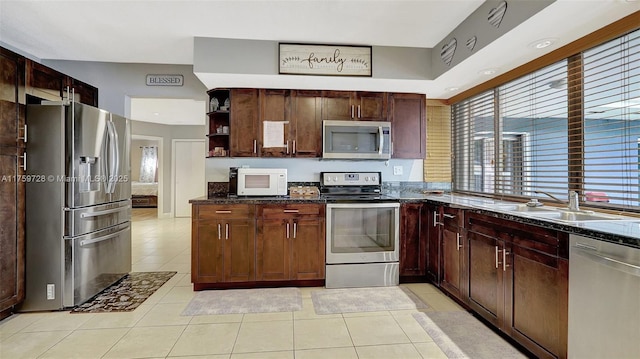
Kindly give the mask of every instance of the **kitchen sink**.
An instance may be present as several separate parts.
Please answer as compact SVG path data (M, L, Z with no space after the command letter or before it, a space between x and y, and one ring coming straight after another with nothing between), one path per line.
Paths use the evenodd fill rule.
M557 210L552 208L546 207L530 207L523 204L504 204L502 205L496 205L496 209L519 212L528 212L526 213L533 212L539 213L550 212L557 212Z
M566 209L542 206L534 207L527 206L526 204L495 204L497 205L486 206L496 210L517 213L530 217L534 217L554 220L566 222L578 222L601 221L620 221L624 220L629 221L640 221L639 218L628 217L601 213L596 213L592 211L570 211Z
M599 221L620 220L638 220L633 218L621 216L604 214L603 213L581 212L561 211L560 216L558 219L566 221L576 222L583 221Z

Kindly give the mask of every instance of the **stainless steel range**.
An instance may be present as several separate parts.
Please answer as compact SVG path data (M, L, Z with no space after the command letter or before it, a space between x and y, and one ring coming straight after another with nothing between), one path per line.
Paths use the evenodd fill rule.
M380 172L321 172L320 177L320 192L327 200L326 241L326 288L337 288L379 286L392 286L399 284L399 202L386 198L381 193L382 180Z

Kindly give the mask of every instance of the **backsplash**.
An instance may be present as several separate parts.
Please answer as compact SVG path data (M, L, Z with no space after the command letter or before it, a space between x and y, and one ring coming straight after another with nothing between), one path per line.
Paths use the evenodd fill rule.
M387 181L383 183L383 189L388 190L416 191L429 190L441 190L447 192L451 191L451 183L443 182L425 182L403 181ZM208 189L207 193L209 198L216 197L224 197L228 196L229 187L228 186L228 182L208 182ZM288 187L301 186L313 186L320 187L320 182L308 181L301 182L295 181L288 182Z
M423 182L423 160L393 159L386 161L362 160L356 161L334 160L324 160L313 158L207 158L205 162L205 176L207 182L223 182L228 180L229 168L247 166L257 168L287 168L288 182L299 181L320 181L320 172L342 171L381 172L383 181L410 181ZM394 167L400 167L402 174L394 175Z

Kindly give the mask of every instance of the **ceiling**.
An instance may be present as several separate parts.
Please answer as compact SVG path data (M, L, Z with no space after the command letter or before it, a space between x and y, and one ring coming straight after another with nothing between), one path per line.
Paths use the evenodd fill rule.
M71 1L49 0L1 0L0 5L0 42L41 59L134 63L193 64L193 37L208 37L318 43L341 43L383 46L420 47L433 48L485 1L481 0L415 0L411 1L345 0L249 1L193 0L173 1L165 0L129 1L81 0ZM434 80L391 80L369 79L380 89L426 93L431 98L447 98L540 56L640 9L640 0L558 0L551 5ZM153 121L158 110L143 105L165 104L173 100L145 101L139 98L140 117ZM528 45L542 38L553 38L553 45L541 50ZM484 76L480 71L489 67L496 73ZM178 100L175 107L185 104Z

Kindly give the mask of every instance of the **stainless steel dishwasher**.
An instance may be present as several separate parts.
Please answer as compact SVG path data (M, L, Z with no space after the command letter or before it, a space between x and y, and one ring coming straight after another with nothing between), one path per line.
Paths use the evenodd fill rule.
M569 262L568 353L569 358L614 358L618 359L631 358L640 358L640 249L571 234Z

